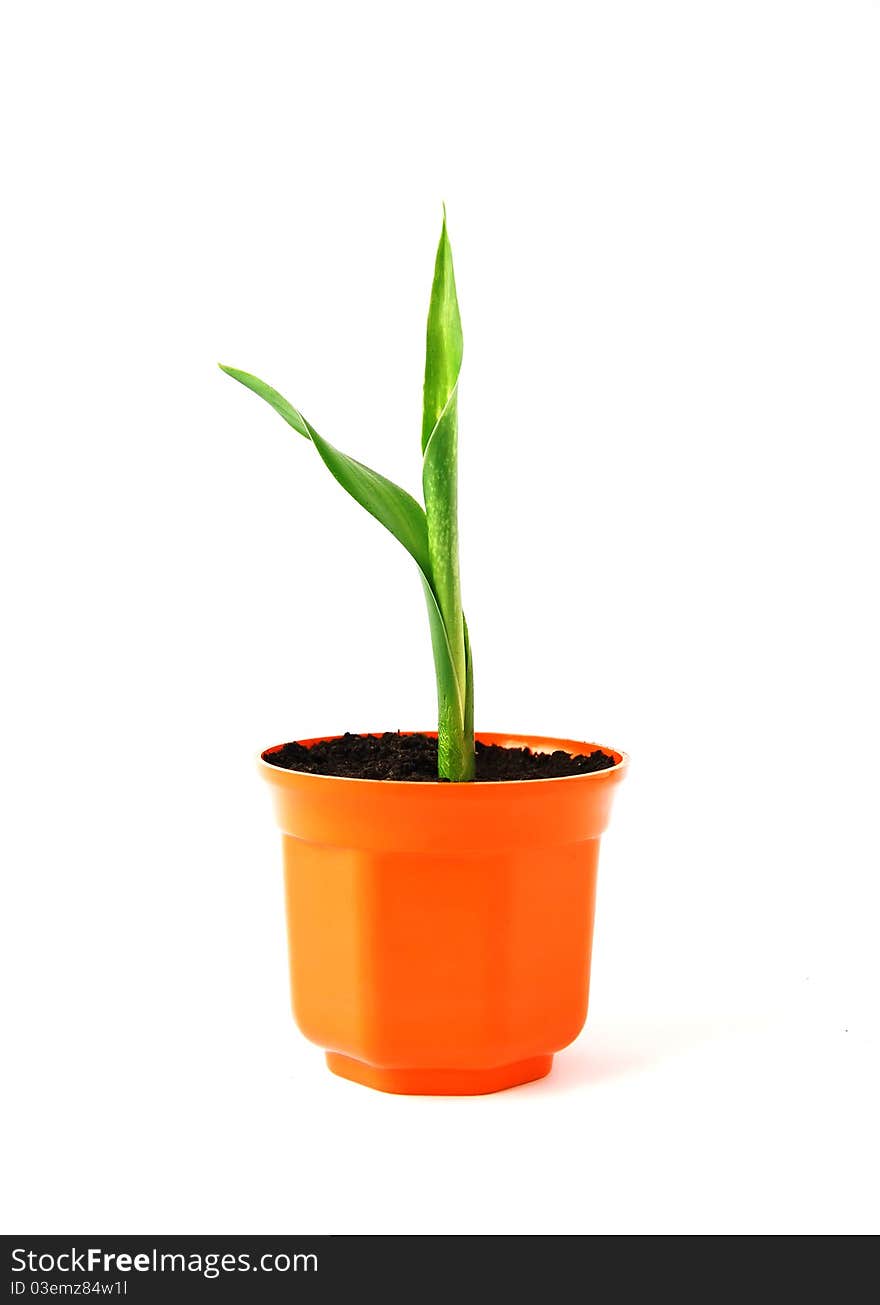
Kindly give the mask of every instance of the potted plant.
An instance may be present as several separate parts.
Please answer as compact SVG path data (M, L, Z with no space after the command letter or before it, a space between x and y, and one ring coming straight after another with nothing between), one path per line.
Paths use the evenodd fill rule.
M283 838L292 996L295 1017L304 1035L325 1049L330 1070L363 1084L396 1093L467 1094L490 1092L543 1077L551 1069L553 1054L575 1039L586 1019L599 840L628 760L622 753L569 739L474 732L473 662L460 592L457 514L458 381L462 358L462 332L445 210L428 313L421 448L424 507L402 488L336 449L280 393L251 374L224 365L222 370L267 401L314 449L334 478L405 547L416 563L426 598L437 683L437 731L311 739L271 747L261 754L261 771L272 788Z

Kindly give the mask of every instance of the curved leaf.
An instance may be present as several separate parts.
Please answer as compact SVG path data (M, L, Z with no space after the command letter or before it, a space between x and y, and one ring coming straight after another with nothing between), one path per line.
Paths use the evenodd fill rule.
M431 574L426 517L421 505L404 490L383 476L346 455L324 440L299 411L276 390L252 374L221 364L221 369L270 404L292 428L312 443L328 470L350 495L401 542L418 565L426 597L437 681L439 717L444 722L437 734L455 738L461 750L460 726L455 724L463 718L465 691L456 671Z
M291 426L306 439L310 438L309 432L303 417L278 391L251 373L223 364L218 364L221 370L270 404L284 419Z
M427 577L431 576L425 514L420 504L402 488L363 464L347 456L321 437L304 417L276 390L252 374L221 364L222 370L269 403L290 426L313 443L319 455L333 476L359 504L392 533L414 558Z

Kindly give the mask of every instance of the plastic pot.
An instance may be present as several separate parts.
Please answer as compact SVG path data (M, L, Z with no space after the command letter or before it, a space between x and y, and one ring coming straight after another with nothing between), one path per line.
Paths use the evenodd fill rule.
M326 1050L328 1067L337 1075L392 1093L477 1095L521 1084L549 1074L554 1053L568 1045L583 1028L587 1011L599 839L607 825L613 795L627 768L627 755L603 748L617 763L604 771L563 778L496 783L438 784L324 777L271 766L272 748L262 755L261 770L272 789L283 839L292 1000L295 1019L305 1036ZM598 746L564 739L479 733L482 742L581 753Z

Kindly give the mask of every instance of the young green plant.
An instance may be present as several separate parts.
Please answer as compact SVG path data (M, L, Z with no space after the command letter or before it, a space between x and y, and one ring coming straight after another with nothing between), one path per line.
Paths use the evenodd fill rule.
M452 257L444 213L428 315L421 443L424 509L410 494L386 478L343 453L322 438L304 416L277 391L252 374L221 364L222 370L268 402L289 425L313 445L324 464L344 489L403 545L418 565L427 604L438 694L438 777L458 783L474 778L473 669L467 627L461 606L457 508L458 387L463 344Z

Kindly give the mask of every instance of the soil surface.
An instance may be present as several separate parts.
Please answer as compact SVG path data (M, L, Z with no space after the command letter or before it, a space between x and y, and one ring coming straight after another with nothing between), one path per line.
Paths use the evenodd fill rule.
M437 740L422 734L408 735L388 732L380 736L346 735L307 747L297 742L286 743L277 751L264 753L262 759L279 768L337 777L423 782L437 782ZM476 741L476 782L517 781L563 777L599 771L616 765L614 758L599 750L587 755L573 755L563 751L535 753L528 749L484 744Z

